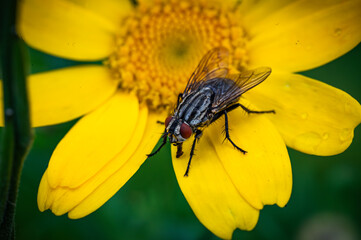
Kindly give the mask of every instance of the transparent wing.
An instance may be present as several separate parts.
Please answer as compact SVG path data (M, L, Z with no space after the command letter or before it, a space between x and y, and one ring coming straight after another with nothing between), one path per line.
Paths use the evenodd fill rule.
M241 94L242 94L246 92L252 88L256 86L265 80L271 73L271 68L267 67L262 67L252 70L244 71L239 74L237 79L235 80L236 86L237 84L240 89L241 87Z
M201 60L197 67L191 76L183 93L183 99L187 95L193 90L197 89L203 84L207 81L214 78L225 78L228 73L228 55L229 53L227 49L223 47L219 47L213 49L206 53L206 54Z
M226 87L223 88L216 92L214 100L212 106L215 112L219 111L225 108L231 104L237 102L241 95L262 82L269 76L271 72L271 68L265 67L261 67L253 70L244 71L239 74L226 75L225 80L229 81Z

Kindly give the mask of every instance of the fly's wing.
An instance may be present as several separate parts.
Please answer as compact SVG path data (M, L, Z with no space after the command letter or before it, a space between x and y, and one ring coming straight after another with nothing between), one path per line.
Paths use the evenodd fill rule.
M227 62L228 58L228 54L229 54L227 49L223 47L219 47L213 49L206 53L206 54L201 60L196 69L191 76L183 93L182 98L189 94L190 92L199 88L207 81L214 78L223 78L227 76L228 70L228 64Z
M242 72L241 73L235 81L236 85L241 89L241 94L245 93L246 92L259 84L265 80L271 73L271 68L267 67L261 67L256 69Z
M214 112L217 112L238 101L241 95L262 82L269 76L271 72L271 68L265 67L261 67L256 69L242 72L239 74L230 75L226 76L226 79L229 83L228 87L223 88L222 91L216 92L214 100L212 106Z

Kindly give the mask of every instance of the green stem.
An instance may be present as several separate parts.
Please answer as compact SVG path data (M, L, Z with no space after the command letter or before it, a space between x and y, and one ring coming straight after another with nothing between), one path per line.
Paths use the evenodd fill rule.
M3 132L0 156L0 164L1 170L0 185L1 189L0 198L0 239L13 239L14 235L15 209L22 168L25 158L32 143L33 137L31 127L26 85L26 73L24 44L18 37L15 32L16 9L17 1L10 1L2 1L1 12L1 59L3 86L3 94L5 126Z

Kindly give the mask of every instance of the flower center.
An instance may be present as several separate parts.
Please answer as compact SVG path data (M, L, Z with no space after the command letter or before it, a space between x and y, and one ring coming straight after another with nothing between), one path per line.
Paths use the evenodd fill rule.
M108 64L113 73L115 78L119 79L121 89L136 94L141 102L146 104L153 110L171 107L175 104L178 94L182 93L191 74L195 69L203 55L209 50L215 47L223 46L228 48L231 54L230 59L233 66L239 69L247 65L247 61L245 48L246 38L243 29L239 23L239 19L234 12L229 12L211 7L200 3L171 1L169 4L157 3L150 8L140 7L122 23L122 27L116 39L116 49L109 59Z

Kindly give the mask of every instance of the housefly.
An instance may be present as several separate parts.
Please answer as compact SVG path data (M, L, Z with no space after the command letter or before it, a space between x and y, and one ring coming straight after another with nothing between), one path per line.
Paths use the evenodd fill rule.
M248 113L275 113L275 110L265 111L257 111L251 110L238 102L242 94L264 81L271 74L271 68L263 67L252 70L244 71L238 74L231 74L228 67L228 49L221 47L210 50L202 59L198 66L191 76L183 93L179 94L177 104L172 114L164 120L165 129L162 135L162 144L152 153L148 157L155 156L166 143L168 138L171 144L177 146L176 158L183 155L182 146L183 142L189 138L194 134L194 138L186 171L184 176L188 176L190 166L196 143L200 138L205 127L206 127L224 115L225 121L225 131L226 139L237 149L245 154L247 152L236 145L231 139L229 134L228 119L227 113L239 107Z

